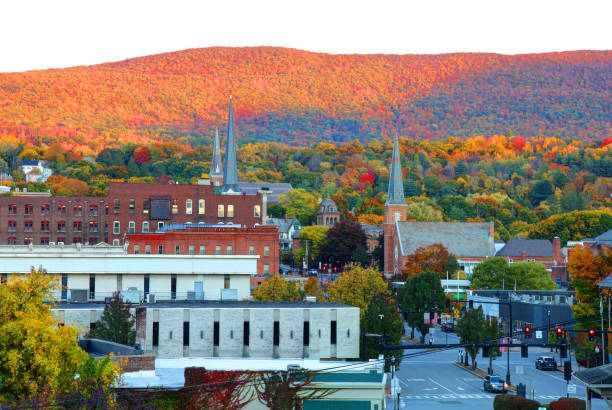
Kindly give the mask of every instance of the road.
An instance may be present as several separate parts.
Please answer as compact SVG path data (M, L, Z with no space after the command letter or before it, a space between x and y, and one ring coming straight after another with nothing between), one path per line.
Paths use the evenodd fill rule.
M423 350L406 350L405 354L410 355L403 359L398 374L402 390L400 399L406 409L452 409L489 410L493 408L493 400L496 394L483 392L483 380L452 364L458 360L458 348L421 354ZM541 371L535 369L535 361L539 355L551 355L550 350L543 348L529 348L529 358L521 358L519 351L510 353L511 382L515 385L521 383L526 385L529 399L533 388L533 397L541 403L549 403L566 394L566 382L563 378L563 373L559 371ZM503 353L503 356L493 361L493 369L495 374L505 378L506 373L507 353ZM446 334L436 328L434 334L434 343L445 343L448 336L448 343L458 343L458 337L453 333ZM578 388L572 397L585 398L586 394L584 386L575 377L571 382ZM594 398L592 410L608 409L603 400ZM486 371L488 364L488 358L477 357L478 367ZM396 409L395 400L388 400L389 409ZM517 366L522 366L523 374L517 374L517 370ZM577 371L578 365L573 361L573 369ZM555 353L555 359L560 363L559 354Z

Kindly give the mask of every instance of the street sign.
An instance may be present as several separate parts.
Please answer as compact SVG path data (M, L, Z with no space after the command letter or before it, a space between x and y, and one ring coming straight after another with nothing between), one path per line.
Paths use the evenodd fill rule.
M535 333L536 337L536 339L542 339L542 332L541 330L537 330Z
M524 366L522 365L517 365L515 371L515 372L518 376L520 374L524 374Z
M576 394L576 385L574 384L568 384L567 387L567 393L570 394Z

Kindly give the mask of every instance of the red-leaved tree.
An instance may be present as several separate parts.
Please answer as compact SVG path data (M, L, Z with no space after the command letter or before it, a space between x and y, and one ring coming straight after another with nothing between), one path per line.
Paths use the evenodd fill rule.
M183 403L181 408L197 410L195 409L231 410L240 409L247 405L254 397L254 391L250 386L251 381L253 374L247 371L208 371L204 368L200 367L189 367L184 370L185 383L183 391Z

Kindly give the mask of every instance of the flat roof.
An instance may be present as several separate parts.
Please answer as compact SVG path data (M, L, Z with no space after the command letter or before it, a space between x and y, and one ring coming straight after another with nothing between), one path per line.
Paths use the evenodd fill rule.
M264 309L295 308L350 308L359 309L356 307L340 303L310 302L303 301L293 302L268 302L246 301L219 301L205 300L203 301L184 301L170 302L148 303L137 305L142 307L153 308L218 308ZM61 302L56 304L55 309L104 309L105 303L77 303Z

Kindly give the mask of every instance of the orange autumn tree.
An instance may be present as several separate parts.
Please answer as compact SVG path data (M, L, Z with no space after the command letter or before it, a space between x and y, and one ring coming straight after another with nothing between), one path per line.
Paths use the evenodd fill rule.
M452 261L454 258L441 243L435 243L425 248L421 247L417 248L414 253L408 255L402 272L406 280L407 280L423 272L430 271L440 274L440 278L446 278L446 273L449 267L449 257Z

